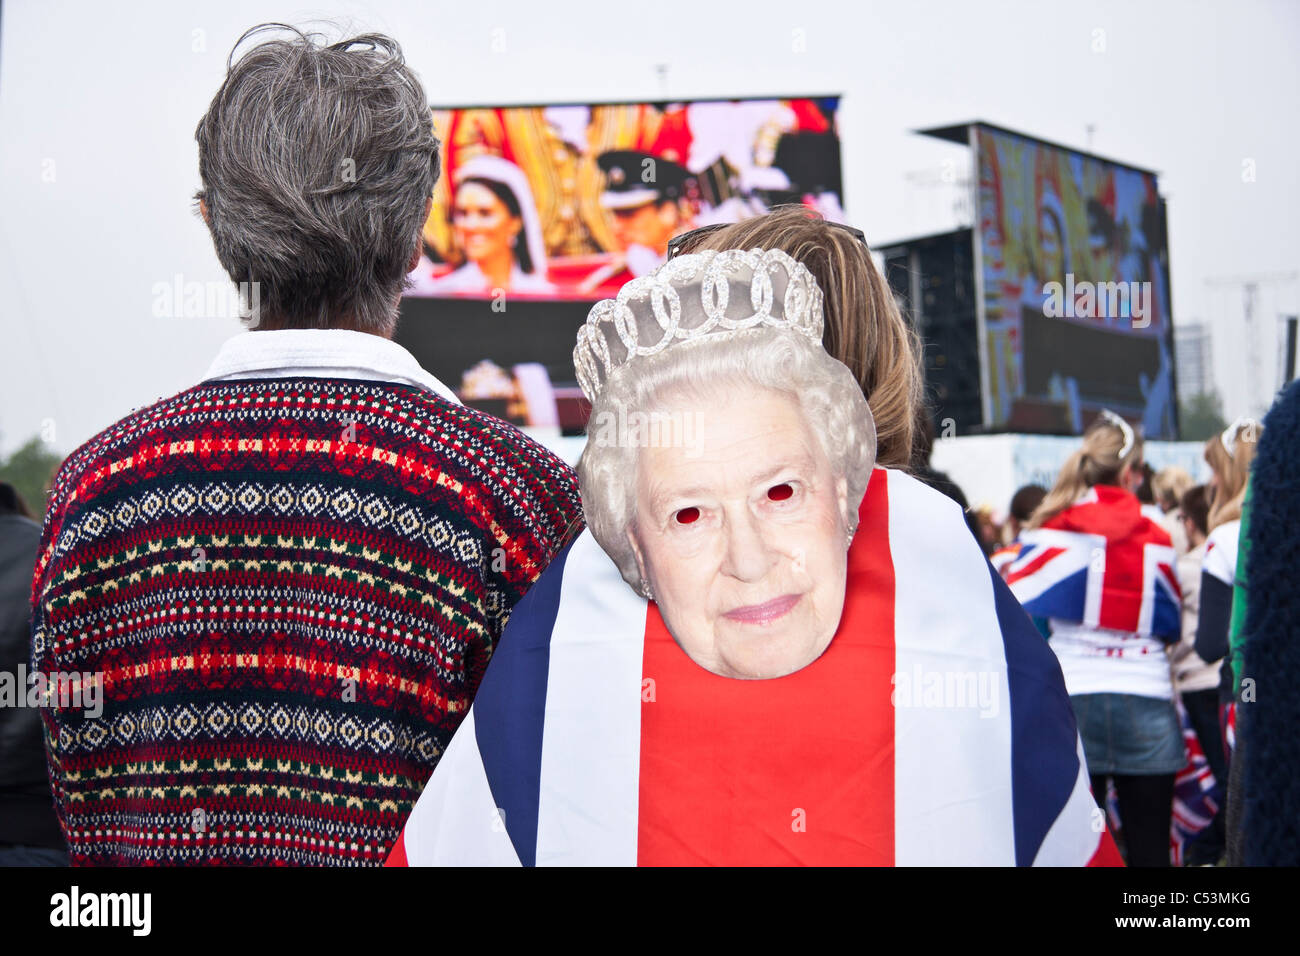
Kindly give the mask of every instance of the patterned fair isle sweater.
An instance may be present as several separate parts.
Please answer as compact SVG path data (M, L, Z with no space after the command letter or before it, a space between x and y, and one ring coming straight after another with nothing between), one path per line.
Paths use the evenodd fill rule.
M52 490L33 587L33 669L61 680L43 713L55 804L74 864L381 864L462 717L514 605L548 562L581 528L576 476L562 461L506 423L408 386L353 381L297 379L207 382L126 418L82 447L63 464Z

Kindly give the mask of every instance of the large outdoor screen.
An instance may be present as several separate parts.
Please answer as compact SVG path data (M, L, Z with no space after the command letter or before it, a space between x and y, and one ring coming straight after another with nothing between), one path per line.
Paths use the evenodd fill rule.
M443 143L443 171L424 232L425 257L412 275L415 296L592 300L614 293L629 278L647 273L663 261L670 238L703 225L736 221L782 203L804 203L835 220L843 219L839 140L836 129L837 97L811 99L759 99L650 104L578 105L434 110L435 128Z
M738 221L782 204L798 203L834 221L844 221L836 96L657 103L435 109L435 129L443 144L443 170L423 233L423 254L402 304L397 339L466 402L518 424L577 433L585 422L586 406L576 385L571 356L577 332L595 300L612 296L631 278L647 274L664 261L670 239L704 226Z
M982 125L974 125L972 136L978 162L978 251L985 375L983 391L985 426L991 430L1078 432L1104 407L1142 425L1148 438L1175 438L1176 420L1165 212L1154 174Z

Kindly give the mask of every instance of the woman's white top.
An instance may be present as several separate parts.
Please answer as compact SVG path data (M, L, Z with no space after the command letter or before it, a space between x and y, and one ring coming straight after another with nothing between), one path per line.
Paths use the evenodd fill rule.
M1076 622L1069 622L1049 618L1051 633L1050 644L1060 664L1070 696L1099 693L1116 693L1172 700L1173 688L1166 644L1160 639L1135 633L1090 627Z

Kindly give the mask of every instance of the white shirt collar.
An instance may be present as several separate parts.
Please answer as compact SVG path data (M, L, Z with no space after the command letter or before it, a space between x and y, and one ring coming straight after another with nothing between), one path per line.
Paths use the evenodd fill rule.
M225 341L205 376L205 381L306 377L386 381L414 386L438 395L455 404L460 404L453 391L422 368L407 350L391 340L359 331L335 329L290 329L283 330L247 331Z

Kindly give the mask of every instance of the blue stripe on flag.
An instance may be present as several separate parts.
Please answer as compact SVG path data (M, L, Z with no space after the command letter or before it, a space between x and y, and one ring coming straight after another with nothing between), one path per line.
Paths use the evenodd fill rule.
M1085 614L1087 599L1087 589L1089 569L1085 567L1049 587L1037 597L1023 602L1023 607L1030 615L1047 618L1060 618L1067 621L1082 621ZM1040 569L1039 573L1043 573L1046 569Z
M522 866L535 866L542 746L552 630L557 616L566 560L572 545L568 546L555 558L515 607L473 702L476 741L492 794Z
M1157 582L1155 589L1155 606L1153 614L1152 630L1153 634L1169 643L1177 642L1181 637L1181 606L1172 599L1166 591L1164 585Z
M1070 798L1079 775L1076 722L1057 658L1002 578L990 567L997 615L1004 641L1012 731L1012 787L1016 865L1032 866L1045 837Z

